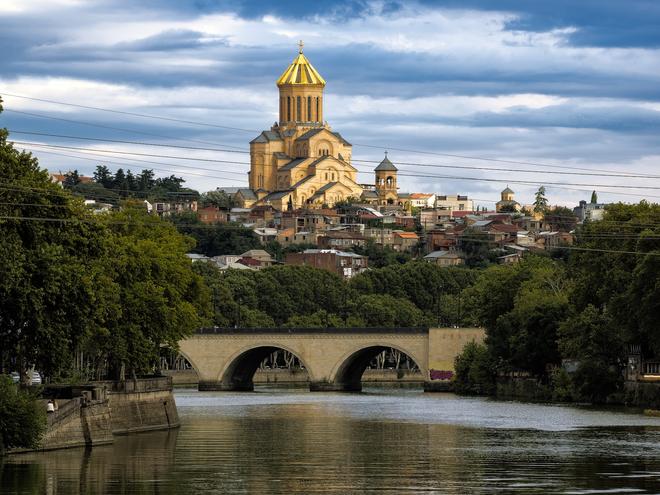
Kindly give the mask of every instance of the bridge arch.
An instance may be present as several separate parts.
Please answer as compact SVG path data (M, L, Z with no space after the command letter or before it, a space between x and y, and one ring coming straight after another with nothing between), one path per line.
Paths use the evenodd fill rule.
M422 376L426 376L426 361L423 356L419 356L414 352L401 346L387 342L377 342L363 345L359 349L355 349L345 354L335 365L330 375L330 382L333 390L342 391L360 391L362 388L362 376L372 360L382 352L390 349L394 349L406 355L413 360L422 372Z
M304 367L307 372L310 381L313 381L313 374L307 363L300 352L276 342L268 342L244 347L240 350L236 352L229 358L217 377L218 386L218 390L250 391L254 390L253 378L261 363L272 353L279 350L283 350L291 353L297 358Z

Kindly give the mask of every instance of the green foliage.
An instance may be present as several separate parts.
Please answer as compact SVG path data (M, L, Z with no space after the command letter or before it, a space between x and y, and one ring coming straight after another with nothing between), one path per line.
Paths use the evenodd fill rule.
M485 232L468 226L464 231L459 240L459 246L465 254L465 263L469 268L486 267L493 261L491 254L491 241L490 236Z
M500 207L499 212L504 213L517 213L518 211L515 204L505 204Z
M36 448L46 428L46 416L45 409L36 399L35 394L29 391L19 389L7 375L0 375L0 455L3 448Z
M12 185L3 193L7 203L0 206L0 216L11 217L0 221L0 254L5 261L0 266L0 338L3 344L0 356L3 367L10 365L23 375L27 367L34 366L48 377L66 376L75 357L81 353L86 356L90 372L97 376L104 370L107 361L114 370L150 371L156 362L159 344L175 345L180 338L202 324L210 299L201 278L193 273L185 255L195 241L178 233L171 224L126 205L123 211L110 215L94 216L69 192L50 182L46 172L39 169L37 161L28 153L16 151L6 140L6 131L0 131L0 182Z
M544 214L544 220L550 229L554 231L569 232L575 228L578 220L572 210L566 207L558 206L546 211Z
M476 321L486 327L488 348L500 362L503 370L515 370L524 371L540 377L544 376L549 365L557 365L561 360L557 346L557 329L568 309L567 286L566 275L559 264L547 258L530 256L515 266L494 266L484 271L478 281L464 292L467 309L475 317Z
M575 394L579 399L601 402L610 394L616 391L621 384L622 376L623 357L625 352L625 345L619 328L614 325L609 315L601 311L591 304L581 311L574 311L561 325L559 329L559 347L563 357L570 359L578 363L577 371L571 377Z
M540 186L538 190L535 195L535 200L533 204L533 209L534 213L544 214L548 208L548 201L545 195L546 191L544 186Z
M185 199L192 200L199 198L199 192L181 186L186 181L182 178L171 175L169 177L155 178L153 170L145 169L139 174L134 174L130 169L126 171L121 167L113 174L106 165L98 165L93 175L94 181L106 190L106 195L113 193L125 198L136 197L153 201L173 201ZM73 187L76 184L69 184Z
M207 225L201 222L193 212L171 215L170 220L177 227L178 231L195 239L197 244L190 250L210 257L228 254L240 254L252 249L262 249L259 240L252 230L237 223L222 223Z
M462 394L489 395L495 393L495 386L496 370L494 361L486 345L473 342L469 342L455 359L454 389L457 393Z
M209 191L201 194L199 201L201 207L214 206L221 209L230 209L235 206L235 203L233 197L223 191L214 190L216 191Z
M408 253L404 252L394 251L390 246L382 247L376 244L372 239L368 239L364 247L354 246L352 250L356 253L368 257L369 266L373 268L380 268L392 265L400 264L404 264L411 260L412 256ZM378 225L380 225L380 221L378 221Z

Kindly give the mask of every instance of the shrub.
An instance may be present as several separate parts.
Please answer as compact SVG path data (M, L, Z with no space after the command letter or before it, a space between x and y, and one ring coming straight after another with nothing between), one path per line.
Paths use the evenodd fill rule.
M36 448L46 428L46 415L45 410L39 403L33 393L18 388L8 376L0 375L0 445L0 452L4 444L4 448Z

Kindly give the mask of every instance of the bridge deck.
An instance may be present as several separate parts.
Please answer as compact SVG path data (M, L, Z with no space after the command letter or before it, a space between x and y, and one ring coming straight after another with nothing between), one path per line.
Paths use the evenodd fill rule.
M269 334L314 334L318 335L323 334L333 335L350 334L395 334L400 335L429 334L429 327L401 327L391 328L379 327L359 328L355 327L347 328L282 328L284 327L244 328L206 327L197 330L194 334L203 335L246 335Z

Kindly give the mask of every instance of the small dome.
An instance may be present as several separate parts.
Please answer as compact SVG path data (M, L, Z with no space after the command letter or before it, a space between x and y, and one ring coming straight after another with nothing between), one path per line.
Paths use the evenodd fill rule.
M388 159L387 155L386 153L385 157L375 169L375 171L396 171L398 170L392 162Z
M301 51L298 55L277 81L277 86L288 85L318 85L325 86L326 82L311 64Z
M502 194L514 194L514 191L512 190L507 186L502 192Z

